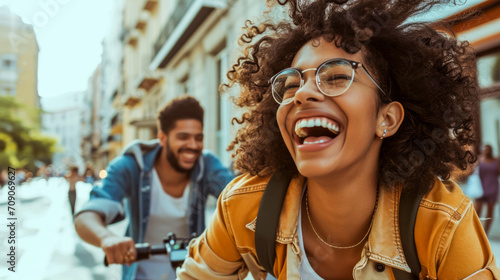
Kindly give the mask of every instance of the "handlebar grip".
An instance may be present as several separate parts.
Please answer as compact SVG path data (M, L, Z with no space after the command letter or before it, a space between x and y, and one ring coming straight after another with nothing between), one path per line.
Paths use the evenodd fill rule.
M137 253L136 261L144 260L149 258L151 254L151 246L148 244L150 243L141 243L135 245Z
M151 253L151 245L150 247L149 243L139 243L135 245L135 247L137 252L137 256L135 261L139 261L142 260L147 259L150 257ZM109 264L105 255L104 260L104 265L107 267Z

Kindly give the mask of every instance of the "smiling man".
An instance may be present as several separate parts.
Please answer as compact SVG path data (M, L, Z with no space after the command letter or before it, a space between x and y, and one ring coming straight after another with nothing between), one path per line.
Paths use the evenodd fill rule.
M109 263L123 264L123 279L175 279L175 274L166 256L154 256L148 260L135 262L136 256L135 243L147 242L155 244L160 242L170 231L180 237L187 237L194 233L200 234L205 228L205 206L208 195L218 196L227 183L233 179L233 175L213 154L203 151L203 119L204 111L197 100L192 97L186 96L173 100L162 109L158 116L158 139L146 142L135 141L126 147L120 156L113 160L107 168L108 175L102 182L102 186L95 187L91 193L90 199L75 216L75 227L77 232L84 241L103 249ZM118 236L109 230L106 225L123 220L126 212L130 214L130 223L125 236ZM128 198L128 211L124 210L123 201Z

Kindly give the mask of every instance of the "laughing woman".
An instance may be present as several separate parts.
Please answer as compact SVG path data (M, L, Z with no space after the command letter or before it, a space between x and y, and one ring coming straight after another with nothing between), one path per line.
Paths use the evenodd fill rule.
M209 227L190 247L189 256L177 274L180 279L243 279L249 270L255 279L265 279L266 273L256 254L255 224L261 198L271 176L278 172L291 179L280 215L276 236L274 263L271 273L279 279L394 279L397 270L410 271L402 246L398 212L401 192L422 195L415 224L414 237L420 268L419 279L492 279L500 277L490 246L471 202L449 178L453 168L465 169L477 159L466 147L474 143L472 122L478 100L474 54L466 42L459 42L444 25L421 23L404 23L408 18L444 1L388 0L347 1L343 0L282 0L273 8L288 7L290 19L277 24L270 22L248 27L241 39L247 44L246 51L228 74L229 86L238 83L242 91L236 103L247 111L239 121L243 125L232 144L236 155L236 168L246 174L234 180L219 198L217 210Z

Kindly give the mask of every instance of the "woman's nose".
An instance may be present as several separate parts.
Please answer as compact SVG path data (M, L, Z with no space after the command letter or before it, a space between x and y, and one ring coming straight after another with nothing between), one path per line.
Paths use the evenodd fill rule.
M314 73L308 73L311 75L303 75L304 82L303 86L298 89L296 93L294 98L294 102L296 105L301 104L305 104L306 102L317 101L322 101L325 99L325 95L321 93L318 87L316 82Z

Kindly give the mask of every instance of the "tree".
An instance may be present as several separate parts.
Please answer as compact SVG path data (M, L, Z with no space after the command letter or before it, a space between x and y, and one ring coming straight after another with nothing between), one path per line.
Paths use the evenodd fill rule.
M30 170L35 170L35 161L41 161L46 163L50 163L55 150L57 140L40 133L40 110L33 108L29 108L19 102L12 96L0 96L0 166L10 166L14 168L18 168L25 167Z

